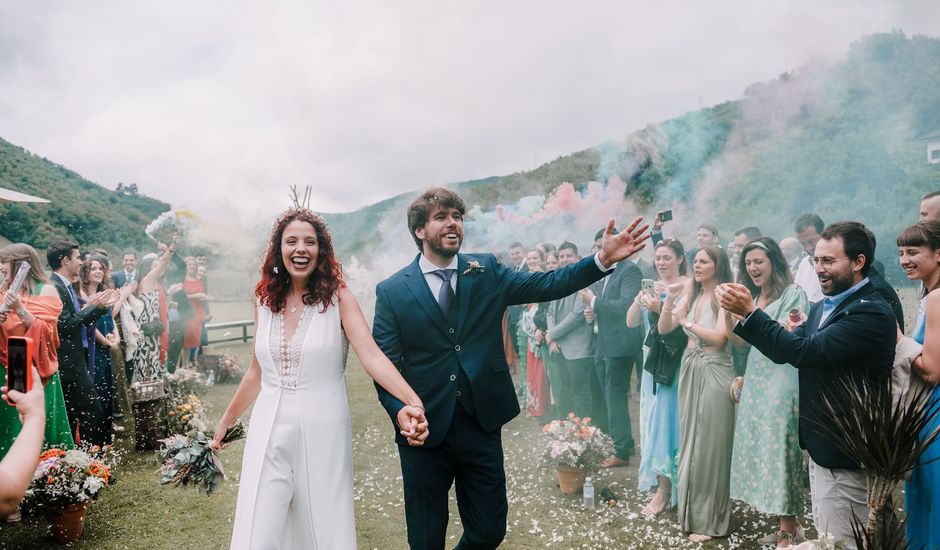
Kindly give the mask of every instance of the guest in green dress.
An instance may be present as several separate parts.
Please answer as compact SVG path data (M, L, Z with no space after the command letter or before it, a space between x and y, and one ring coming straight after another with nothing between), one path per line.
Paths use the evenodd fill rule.
M730 533L731 502L729 488L735 412L729 389L733 374L731 357L727 344L726 315L720 310L714 295L715 286L732 281L732 274L728 258L724 250L716 246L709 246L697 251L694 263L694 284L691 303L677 303L682 289L677 285L669 288L669 295L663 306L659 332L668 333L680 325L688 334L688 343L682 358L679 377L680 439L678 471L678 514L681 527L693 542L703 542ZM668 313L672 322L662 322Z
M57 323L62 304L55 288L41 269L41 261L35 250L27 244L17 243L0 249L0 269L4 282L0 292L3 301L9 308L8 313L0 313L0 342L6 343L8 336L26 336L32 338L34 346L34 362L44 384L46 419L44 446L56 446L72 448L73 444L64 398L59 379L57 350L59 346ZM22 427L16 409L0 402L0 458L6 454ZM23 261L29 261L31 268L18 293L9 293L8 289ZM6 378L7 350L5 345L0 345L0 375Z
M764 514L779 516L779 528L777 532L757 541L763 544L777 544L781 549L800 541L801 537L796 517L804 512L804 493L802 485L803 462L798 433L799 395L798 371L786 365L777 365L754 348L748 356L744 388L742 392L736 422L732 463L731 498L746 502ZM796 316L808 311L809 302L804 291L793 283L790 270L779 246L771 238L761 237L744 246L740 259L740 280L749 290L759 308L786 327L791 310ZM729 338L735 347L742 348L749 345L733 333L733 320L729 319L727 325Z

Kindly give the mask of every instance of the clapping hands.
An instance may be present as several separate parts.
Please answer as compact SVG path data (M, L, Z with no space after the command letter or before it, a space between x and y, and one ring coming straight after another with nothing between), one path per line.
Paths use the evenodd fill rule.
M121 291L117 289L110 289L97 292L88 297L88 303L99 308L108 308L115 304L121 297Z
M406 405L397 413L397 422L402 436L405 437L409 445L414 446L422 446L429 435L428 424L423 407Z
M756 308L750 292L744 285L737 283L727 283L716 286L715 295L719 302L721 307L730 313L736 320L741 321Z

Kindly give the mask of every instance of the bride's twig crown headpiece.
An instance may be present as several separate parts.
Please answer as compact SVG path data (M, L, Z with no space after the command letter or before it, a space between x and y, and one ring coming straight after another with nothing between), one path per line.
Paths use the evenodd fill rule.
M312 194L312 187L308 185L305 187L302 200L296 186L296 185L291 185L291 199L292 203L291 210L310 210L310 201Z

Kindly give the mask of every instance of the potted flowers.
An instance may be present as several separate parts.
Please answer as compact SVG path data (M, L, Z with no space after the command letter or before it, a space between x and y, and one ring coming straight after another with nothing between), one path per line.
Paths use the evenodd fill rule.
M86 450L80 449L65 450L60 448L52 448L42 453L30 486L26 493L26 501L31 508L44 511L49 519L53 536L58 542L68 542L76 540L81 536L84 526L84 515L91 502L99 496L101 489L108 485L111 479L111 467L116 455L110 447L102 448L93 445Z
M595 427L590 425L590 418L579 418L570 412L566 419L553 421L543 427L543 433L548 436L543 457L546 463L555 468L561 490L565 494L573 494L581 490L586 474L595 470L599 462L613 453L613 443L611 438Z

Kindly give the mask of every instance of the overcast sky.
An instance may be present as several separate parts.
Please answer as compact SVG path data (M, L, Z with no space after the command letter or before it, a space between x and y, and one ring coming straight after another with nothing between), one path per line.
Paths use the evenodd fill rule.
M314 209L346 212L406 190L523 170L697 108L740 97L750 83L769 80L816 57L838 60L852 42L869 33L900 29L907 33L940 36L940 1L839 0L670 2L428 1L323 2L191 1L84 1L56 2L0 0L0 137L64 165L109 188L136 181L142 193L214 216L234 210L243 216L268 216L286 206L289 184L314 186Z

